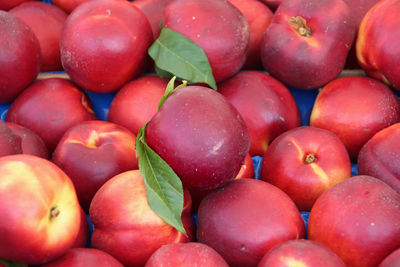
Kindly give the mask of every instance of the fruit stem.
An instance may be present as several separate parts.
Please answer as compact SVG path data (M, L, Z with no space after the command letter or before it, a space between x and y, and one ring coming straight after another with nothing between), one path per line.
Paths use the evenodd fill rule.
M302 36L307 37L311 36L311 29L307 26L307 22L304 18L300 16L295 16L297 17L291 17L288 21L292 28L294 28L298 34L299 34Z
M60 213L60 211L57 206L53 206L55 207L52 207L50 211L50 215L49 219L51 220L57 217Z
M316 162L317 160L317 159L313 153L309 153L311 154L307 154L304 161L306 164L310 164Z

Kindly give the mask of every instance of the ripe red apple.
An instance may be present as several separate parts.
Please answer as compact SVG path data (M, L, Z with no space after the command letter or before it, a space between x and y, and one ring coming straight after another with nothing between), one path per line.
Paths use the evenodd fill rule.
M285 241L294 239L303 238L305 233L305 227L299 211L292 200L282 191L278 188L270 184L263 181L252 179L240 179L212 192L205 197L200 204L198 212L198 220L197 237L198 241L206 244L214 248L227 261L230 266L256 266L263 256L273 247Z
M153 253L149 259L146 263L145 267L173 266L176 267L202 266L213 267L229 267L223 258L214 249L207 245L202 243L196 242L190 242L186 243L177 243L165 245L161 247Z
M87 266L87 267L94 266L123 267L123 265L117 260L106 252L97 249L91 248L70 248L65 254L53 261L41 266L44 267L72 267Z
M13 132L7 124L0 120L0 157L8 155L19 154L23 153L22 152L21 141L21 137L20 137Z
M11 9L16 6L20 5L22 3L29 1L36 1L34 0L4 0L0 2L0 10L4 10L7 11Z
M268 72L282 82L292 87L304 89L313 89L321 87L337 77L342 70L346 61L347 55L355 37L356 27L352 17L350 8L343 1L333 0L287 0L282 2L276 11L270 25L265 32L261 47L261 56L263 65Z
M361 175L369 175L382 180L400 194L400 144L398 141L400 137L400 122L379 131L364 145L360 151L357 162L358 172Z
M345 146L335 134L327 130L308 126L303 126L288 131L277 137L271 144L263 156L260 172L261 179L274 185L286 192L296 204L300 211L310 211L317 198L326 190L336 184L351 176L351 162Z
M326 129L335 133L345 145L350 155L352 161L356 161L359 152L362 146L378 131L399 121L400 117L400 104L396 95L386 86L382 83L373 79L365 77L345 77L336 79L325 86L319 93L315 101L310 118L310 126L313 126Z
M32 30L23 22L8 12L0 10L0 66L0 104L10 102L35 79L39 72L41 58L39 41Z
M386 257L379 265L379 267L396 267L400 266L400 248L397 249Z
M323 266L328 267L346 267L343 261L327 247L310 240L300 239L298 240L290 240L282 243L272 248L262 259L258 265L258 267L285 267L289 266L308 267L319 267Z
M243 69L262 69L262 64L260 54L260 49L263 35L265 31L269 25L271 21L273 16L273 12L264 4L257 0L227 0L242 12L248 22L250 31L250 36L248 48L246 61L242 68Z
M369 176L356 176L339 183L326 191L317 199L310 213L308 224L308 238L327 246L343 260L347 266L376 266L388 255L396 249L400 247L400 195L386 184L379 179Z
M42 80L36 82L27 88L11 105L6 116L6 121L15 123L25 127L31 130L40 136L45 143L50 153L52 152L66 130L79 122L97 119L91 107L90 100L84 92L77 87L70 81L66 79L56 78L50 78Z
M250 152L251 156L262 156L266 150L271 141L283 132L301 125L301 120L299 110L295 100L288 89L280 82L266 73L254 71L242 71L229 79L219 84L218 91L228 99L235 107L239 112L245 121L249 131L250 139Z
M146 123L157 113L159 101L164 94L168 83L168 79L160 77L156 75L148 74L133 80L124 85L116 94L112 101L108 111L107 120L123 126L130 130L133 134L137 135L141 127Z
M61 59L64 68L73 81L87 90L99 93L113 92L141 73L148 58L147 51L153 40L150 24L144 14L136 7L126 1L103 0L85 2L80 5L69 15L62 32L60 41Z
M52 161L62 169L71 179L75 187L79 201L84 210L88 211L93 197L99 188L109 179L118 174L129 170L138 169L138 161L136 157L135 144L136 136L124 127L110 122L95 120L79 123L69 128L60 140L52 155Z
M114 257L126 266L143 266L151 255L159 248L163 245L173 243L192 241L194 225L190 214L191 202L190 195L187 190L184 190L184 205L182 215L182 221L188 237L181 233L161 219L148 205L144 182L139 170L135 170L122 173L110 179L98 190L93 199L90 208L90 217L94 226L94 231L92 235L92 246L108 253Z
M188 86L179 89L172 93L163 104L161 108L149 122L146 129L146 143L167 162L180 178L184 186L192 192L199 190L212 190L233 180L237 174L249 150L249 136L245 122L231 103L223 96L210 88L199 86Z
M400 29L398 26L400 22L400 18L398 15L400 11L400 6L397 0L389 0L385 1L378 1L367 13L364 17L359 28L356 44L356 52L359 63L368 75L385 83L400 91L400 67L398 63L400 59L400 46L397 41L400 37Z
M74 187L68 176L60 169L48 160L31 155L15 155L0 157L0 227L1 231L0 258L30 264L41 264L52 260L62 255L70 248L77 236L80 224L80 209Z
M249 39L249 26L247 21L240 11L227 1L203 0L175 0L164 9L164 27L169 28L185 36L201 47L204 51L210 63L213 75L216 82L221 81L233 75L239 71L243 65L246 59L247 50Z
M49 154L46 146L44 142L40 137L39 135L27 128L17 124L10 122L5 122L8 127L12 130L12 132L20 138L21 142L20 146L22 155L23 154L29 154L33 155L47 159L49 158ZM4 151L1 148L0 151Z
M62 70L60 55L59 41L62 29L68 14L56 6L47 4L43 2L36 2L32 1L23 3L12 9L9 12L23 21L30 27L38 39L40 45L41 61L40 71L44 72L49 71L57 71Z
M163 20L163 16L165 7L169 4L173 2L175 0L136 0L132 2L132 4L139 8L145 15L149 21L152 29L154 40L157 39L160 33Z

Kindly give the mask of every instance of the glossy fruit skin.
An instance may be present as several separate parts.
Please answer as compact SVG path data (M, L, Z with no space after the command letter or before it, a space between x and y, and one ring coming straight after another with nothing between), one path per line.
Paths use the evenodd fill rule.
M72 182L64 172L48 160L31 155L21 154L17 155L5 156L0 158L0 172L1 176L0 185L0 212L2 235L0 246L0 257L9 260L35 265L50 261L64 254L72 245L77 236L80 225L80 208Z
M248 22L250 31L249 43L248 48L246 60L242 68L246 70L262 70L262 64L260 54L260 48L264 32L269 26L273 16L273 12L264 4L257 0L227 0L242 12Z
M34 1L36 0L8 0L6 1L2 1L0 4L0 10L8 11L9 10L25 2Z
M98 190L91 203L89 214L94 226L94 230L91 241L93 247L104 251L113 256L125 266L143 266L151 255L159 248L163 245L173 243L193 241L194 224L190 214L191 206L191 198L188 191L184 189L184 204L181 219L187 234L187 236L179 232L158 216L150 207L148 203L144 182L139 170L133 170L116 175L110 179Z
M18 154L22 153L21 142L22 142L20 137L14 133L6 123L0 120L0 157L8 155Z
M400 117L400 103L397 97L389 88L379 81L366 77L342 77L334 80L322 88L315 101L310 118L310 126L318 127L332 131L338 136L345 145L353 162L356 162L358 154L362 146L376 133L380 130L389 126L399 121Z
M379 267L395 267L400 266L400 248L397 249L386 257L379 265Z
M53 4L59 7L69 14L70 13L79 5L83 3L89 1L87 0L52 0L52 4Z
M187 86L177 90L168 97L157 114L149 122L146 129L146 143L167 162L180 178L183 184L189 191L196 190L212 190L233 180L237 174L249 150L250 142L247 126L237 110L219 93L209 88L201 86Z
M114 92L130 80L141 74L148 59L147 50L153 41L153 37L150 25L144 14L137 8L127 1L103 0L85 2L80 5L69 15L64 27L60 40L61 60L64 68L73 81L83 88L93 92L102 93Z
M302 239L290 240L273 247L263 258L260 262L257 267L282 267L293 266L316 267L324 266L329 267L344 267L346 266L340 258L328 248L314 241Z
M107 253L103 251L97 249L91 248L71 248L62 256L56 260L42 266L43 267L71 267L96 266L119 267L123 267L123 265L113 257Z
M351 15L351 11L346 3L340 0L289 0L283 2L275 12L271 23L264 34L261 50L261 56L264 68L273 76L288 86L304 89L316 89L326 84L337 77L344 67L347 55L355 37L356 27ZM306 21L304 26L299 17ZM295 26L300 28L296 31ZM304 30L308 27L309 31Z
M108 112L107 119L109 121L123 126L130 130L133 134L137 135L140 128L152 118L158 112L158 104L161 98L164 94L169 80L154 74L144 75L125 84L116 94L112 101Z
M24 3L10 10L9 12L23 21L30 27L39 41L41 54L41 61L40 72L61 71L63 70L61 63L59 41L62 28L67 18L67 14L61 9L53 5L50 5L43 2L35 2L33 1Z
M364 145L360 151L357 162L358 172L361 175L369 175L380 179L391 187L400 194L400 168L399 164L400 150L400 145L398 141L400 137L400 123L396 123L378 132Z
M39 42L33 31L23 22L8 12L0 10L0 54L2 55L0 61L0 104L8 103L14 100L29 84L35 80L39 72L41 60L40 47Z
M256 266L269 249L285 241L304 237L305 231L304 223L302 219L299 211L292 200L280 189L270 184L260 180L250 179L239 179L207 195L200 204L198 212L198 217L197 240L212 247L223 256L230 266Z
M214 249L207 245L202 243L196 242L190 242L186 243L176 243L163 246L153 253L152 255L146 263L145 267L173 266L176 267L205 266L210 267L228 267L228 265L224 259Z
M324 129L307 126L303 126L287 131L276 138L264 154L260 172L261 179L278 187L288 194L296 204L300 211L310 211L314 203L322 193L334 185L350 177L351 175L351 162L345 146L341 141L334 133Z
M29 154L33 155L47 159L49 158L49 154L46 145L39 135L27 128L17 124L10 122L5 122L7 126L11 129L14 134L18 136L21 140L20 149L21 147L21 153L24 154Z
M71 127L64 133L52 155L52 161L69 175L75 186L80 204L87 213L93 197L100 187L108 180L118 174L129 170L138 169L138 161L136 157L135 144L136 136L124 127L114 123L96 120L82 122Z
M164 9L164 26L184 35L201 47L204 51L209 60L214 78L216 82L222 81L238 72L245 62L249 38L249 26L247 21L240 11L227 1L203 0L178 0L173 2Z
M90 120L96 119L90 100L84 91L83 91L70 81L66 79L56 78L51 78L35 82L13 101L7 113L6 118L6 122L13 122L31 130L40 136L45 143L50 154L54 150L57 144L67 129L80 122Z
M301 125L301 119L299 109L294 98L288 89L280 82L266 73L255 71L242 71L218 85L218 91L228 99L235 107L239 112L245 121L249 131L250 139L250 152L251 156L262 156L267 149L268 145L279 135L288 130L292 129Z
M386 83L396 90L400 90L400 67L398 63L400 59L400 46L397 41L400 37L400 30L398 26L400 22L400 18L398 15L400 11L400 5L398 0L390 0L386 1L380 1L371 8L364 17L361 23L358 34L356 44L356 48L357 58L361 67L364 69L368 76L372 77Z
M308 238L327 246L343 260L347 266L376 266L389 254L400 246L400 195L386 184L379 179L369 176L360 175L347 179L324 192L316 201L310 213L308 224Z
M163 21L164 8L175 0L136 0L131 2L134 5L140 9L145 15L149 21L152 29L154 40L156 40L160 34L161 28L160 26Z

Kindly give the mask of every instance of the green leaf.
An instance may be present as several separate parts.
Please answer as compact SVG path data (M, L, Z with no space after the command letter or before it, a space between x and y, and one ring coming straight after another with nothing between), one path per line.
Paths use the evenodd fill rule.
M160 109L162 105L170 94L171 94L176 90L180 88L184 87L187 85L187 81L184 80L181 85L180 85L175 88L174 86L175 84L176 76L174 76L174 77L170 79L169 83L168 83L164 94L159 101L158 107L158 111Z
M158 38L151 46L148 51L149 55L155 62L157 74L159 70L164 75L171 74L170 78L174 75L182 80L186 80L190 83L205 83L217 91L217 86L213 76L211 67L207 57L201 47L185 36L168 28L163 28Z
M183 187L180 179L166 162L145 143L145 130L147 126L147 122L139 131L136 140L136 149L139 161L139 169L144 181L149 205L153 211L163 219L167 223L172 226L180 232L186 234L185 230L182 223L181 216L183 209Z
M0 259L0 263L7 267L28 267L28 265L24 263L14 262L2 259Z

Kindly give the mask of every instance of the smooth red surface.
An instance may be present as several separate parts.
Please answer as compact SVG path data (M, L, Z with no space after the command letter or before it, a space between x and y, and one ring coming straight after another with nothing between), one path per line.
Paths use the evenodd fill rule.
M248 22L239 10L233 6L227 1L203 0L177 0L166 7L164 11L164 26L184 35L201 47L204 51L209 60L214 78L218 82L223 80L233 75L239 71L245 62L250 33Z
M345 146L335 134L327 130L307 126L303 126L288 131L277 137L271 144L263 156L260 172L261 179L278 187L288 194L301 211L310 211L317 198L327 189L351 176L351 162ZM316 161L308 163L306 158L312 154Z
M113 257L105 252L97 249L91 248L71 248L62 256L56 260L42 266L43 267L84 267L97 266L118 267L123 267L123 265Z
M22 142L21 137L15 134L7 124L2 121L0 121L0 157L3 156L17 154L21 154L22 152L21 144Z
M0 246L0 258L32 265L36 265L48 262L57 258L62 255L70 248L77 236L80 225L80 209L73 184L67 175L55 165L48 160L31 155L20 154L0 157L0 228L2 232ZM58 211L56 214L51 211Z
M108 121L116 123L125 127L137 136L140 128L146 124L158 111L158 105L159 101L164 94L169 80L165 78L162 78L154 74L149 74L140 77L129 82L120 89L112 100L108 113L107 118Z
M49 154L46 145L39 135L27 128L17 124L10 122L6 122L7 126L12 130L15 135L19 136L19 137L21 141L20 147L21 149L21 153L26 154L30 154L47 159L49 158ZM0 151L4 151L1 148Z
M212 248L202 243L196 242L189 242L187 243L178 243L165 245L155 251L146 263L145 267L158 267L162 266L185 267L196 266L219 267L228 267L228 265L222 257Z
M260 54L260 49L263 36L264 33L271 21L273 16L273 12L264 4L257 0L227 0L242 12L249 24L250 36L246 60L242 68L247 70L254 69L262 69L262 64Z
M11 9L16 6L20 5L22 3L32 1L36 1L34 0L4 0L0 2L0 10L4 10L7 11Z
M53 153L52 157L52 161L62 169L72 180L76 189L78 198L83 209L88 212L91 201L98 189L108 180L118 174L129 170L138 169L138 161L136 157L135 144L136 136L124 127L110 122L96 120L80 122L69 128L63 135Z
M22 92L30 83L34 81L39 72L41 58L39 41L32 30L24 23L19 19L7 12L0 10L0 57L0 104L8 103L14 100L18 94Z
M132 4L139 8L146 16L149 21L150 22L153 34L154 40L157 39L160 33L163 21L163 16L165 7L169 4L173 2L175 0L135 0L131 2L133 3Z
M373 176L382 180L400 194L400 142L399 144L400 136L400 123L397 123L389 127L383 129L377 133L362 147L357 160L358 172L360 174Z
M273 247L285 241L294 239L303 238L305 234L305 227L299 211L292 200L280 189L270 184L263 181L252 179L239 179L222 188L215 191L206 196L200 204L198 212L198 222L197 237L198 241L206 244L214 248L217 252L223 256L230 266L256 266L265 254Z
M379 265L379 267L396 267L400 266L400 248L397 249L386 257Z
M343 1L333 0L304 0L300 1L296 0L288 0L281 3L275 13L271 23L265 32L261 47L261 56L263 65L268 72L285 84L292 87L303 89L316 89L323 86L337 77L342 70L346 61L347 56L356 34L356 26L353 21L350 8ZM298 16L302 17L311 31L309 36L301 36L289 22L289 19Z
M45 143L50 154L54 149L66 130L74 125L83 121L97 119L91 106L90 100L84 92L67 79L55 78L50 78L43 80L37 81L24 91L11 105L6 116L6 121L16 123L31 130L40 136Z
M347 266L376 266L388 255L396 249L400 247L400 195L387 185L380 180L370 176L355 176L340 183L329 189L318 198L311 211L308 223L308 238L327 246L343 260Z
M245 121L249 131L250 139L250 152L251 156L262 156L267 149L268 145L278 136L287 130L292 129L301 125L301 120L298 106L290 91L280 82L266 73L254 71L242 71L231 78L223 82L218 85L218 91L228 99L235 107L239 112Z
M362 146L376 133L380 130L393 124L400 120L400 104L397 96L386 86L382 83L371 78L363 77L345 77L336 79L325 86L318 95L315 101L310 118L310 126L318 127L332 131L338 136L345 145L350 155L352 161L356 162L358 154Z
M130 80L136 77L143 72L148 59L147 50L153 41L153 35L149 22L143 13L133 5L126 1L103 0L85 2L77 7L68 17L60 39L61 59L64 68L73 81L85 89L99 93L113 92L117 90Z
M38 39L40 45L41 57L41 63L40 72L59 71L63 70L61 63L59 41L62 28L67 18L67 13L61 9L53 5L47 4L43 2L26 2L10 10L9 12L23 21L30 27Z
M150 121L146 129L146 143L166 161L182 180L183 185L191 191L198 190L212 190L233 180L237 174L249 150L250 141L246 124L235 108L219 93L209 88L200 86L188 86L179 89L172 93L163 104L160 110Z
M185 189L184 194L184 205L181 219L188 236L181 233L161 219L149 206L143 180L138 169L119 174L108 181L101 187L94 197L91 204L89 214L94 226L94 231L92 237L92 246L110 254L126 266L143 266L151 255L159 248L163 245L173 243L193 241L194 224L190 215L191 203L190 194Z
M388 0L386 1L379 1L367 12L362 21L359 30L356 42L356 50L357 56L360 66L364 69L368 76L375 78L386 83L395 89L400 91L400 67L398 63L400 60L400 44L396 41L400 39L400 29L398 26L400 22L400 16L398 16L400 9L400 4L399 0Z
M328 248L316 242L310 240L300 239L298 240L291 240L280 244L271 249L262 259L258 265L258 267L288 267L292 266L305 267L319 267L323 266L328 267L346 267L343 261L334 253Z

